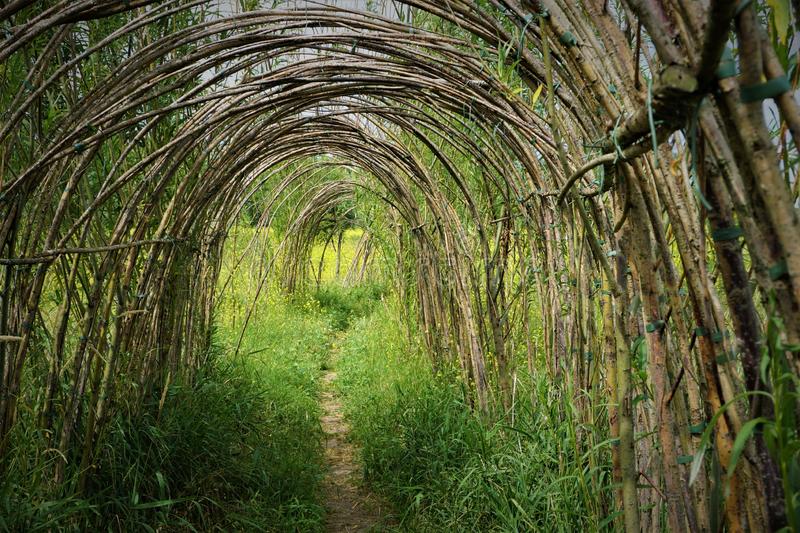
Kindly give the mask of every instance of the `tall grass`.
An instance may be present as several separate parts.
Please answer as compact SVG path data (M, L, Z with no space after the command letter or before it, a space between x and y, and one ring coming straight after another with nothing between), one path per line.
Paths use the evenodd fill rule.
M527 391L519 395L513 418L500 416L498 422L485 422L470 409L454 375L433 376L429 364L406 339L390 308L383 305L372 316L358 320L343 341L338 366L338 383L355 438L360 445L366 479L402 509L401 529L411 531L588 531L606 528L608 511L599 507L599 492L610 490L610 466L598 449L582 454L578 445L573 414L543 377L532 380L534 406ZM591 467L587 457L594 453L597 466Z
M365 283L354 287L347 288L340 285L330 284L322 286L312 294L313 301L317 304L322 311L330 317L331 323L334 328L341 331L347 329L354 319L363 318L370 314L378 301L382 300L386 294L386 289L384 285L376 283Z
M171 384L163 402L156 395L134 416L119 415L110 422L83 494L76 491L77 471L60 487L48 486L54 457L31 452L41 441L36 434L17 434L12 442L10 473L0 483L0 531L80 530L149 531L168 529L208 531L317 531L321 526L323 511L317 500L318 484L323 472L316 380L324 355L324 341L329 327L322 317L311 319L298 312L281 315L282 329L258 329L246 338L246 346L267 348L248 358L236 360L224 356L225 347L221 345L193 383Z
M47 450L46 441L35 429L35 420L20 424L11 441L7 474L0 482L0 531L91 530L132 531L180 530L217 531L320 531L324 511L318 501L318 484L323 474L322 443L317 396L318 376L327 356L330 319L320 312L275 302L256 317L243 342L240 358L231 358L231 348L239 337L236 329L220 326L209 361L192 383L172 383L161 405L160 393L146 399L145 405L136 409L122 407L106 429L83 491L77 490L79 473L71 460L68 479L58 488L51 485L54 454Z

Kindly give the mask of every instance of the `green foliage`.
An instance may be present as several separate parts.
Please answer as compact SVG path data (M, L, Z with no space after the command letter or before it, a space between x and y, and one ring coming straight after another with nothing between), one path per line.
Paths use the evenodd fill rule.
M35 531L55 527L68 530L93 530L102 527L130 531L178 528L182 530L319 531L323 510L317 502L317 487L323 471L317 383L320 368L325 365L330 329L328 317L320 313L277 302L256 316L242 343L241 358L230 358L231 348L238 338L238 331L230 327L219 327L218 346L193 382L171 384L160 409L161 393L148 397L144 408L125 414L125 408L109 423L83 494L77 491L79 473L71 466L67 481L56 494L49 486L56 456L45 451L45 441L37 431L26 435L23 429L35 427L34 423L19 424L11 446L9 473L0 483L0 531Z
M199 530L254 530L284 531L291 529L310 531L320 522L321 510L313 499L320 473L320 435L315 397L297 392L293 382L298 379L290 365L281 373L264 371L258 365L235 363L220 358L204 369L193 384L170 385L163 407L159 413L159 398L153 396L139 415L119 416L112 420L83 496L75 491L77 472L65 485L63 498L48 493L46 481L52 460L29 464L34 470L15 469L0 488L0 530L23 531L43 530L53 526L69 530L83 530L111 526L120 530L153 530L163 527L195 528Z
M339 330L347 329L353 319L365 317L371 312L376 303L380 301L386 293L386 289L382 284L367 283L351 288L346 288L339 285L325 285L313 293L313 298L324 312L330 315L333 327Z
M393 314L383 305L374 315L358 321L343 341L338 366L338 382L356 441L361 445L366 479L406 512L401 517L403 530L417 531L558 531L599 530L607 512L596 508L601 495L587 491L591 484L598 492L610 488L610 465L600 457L602 446L580 455L571 409L566 409L544 377L534 379L534 410L521 392L512 415L488 424L471 410L453 373L434 377L427 361L410 346ZM591 467L590 455L599 466Z
M735 438L724 484L726 495L730 488L730 480L750 440L760 431L769 451L780 471L785 500L787 522L791 531L800 530L800 437L798 433L797 405L800 382L792 372L787 354L800 354L800 346L783 343L785 331L782 321L774 312L774 296L770 296L769 304L770 312L767 323L765 342L762 348L762 358L760 366L762 382L768 385L771 392L759 391L744 391L725 404L714 414L702 435L698 449L693 459L690 474L690 485L697 479L702 469L706 453L712 447L713 435L719 419L730 407L744 398L758 396L771 403L774 411L774 418L756 417L744 423Z

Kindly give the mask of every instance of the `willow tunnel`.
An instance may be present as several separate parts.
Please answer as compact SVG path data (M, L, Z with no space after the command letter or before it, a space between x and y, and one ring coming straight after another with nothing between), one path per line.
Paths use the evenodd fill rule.
M162 395L176 380L190 381L203 366L212 338L221 282L221 257L231 229L246 211L255 227L281 233L279 244L265 253L256 298L267 294L266 273L279 277L281 292L296 293L315 281L312 247L351 226L362 230L358 261L382 261L406 313L399 320L415 322L433 369L453 368L468 394L468 405L485 420L501 419L512 405L516 374L541 370L578 413L578 442L584 452L601 445L586 426L604 426L611 491L600 496L611 519L603 526L627 530L761 531L800 527L796 385L800 366L800 255L797 165L800 147L795 3L662 0L494 0L400 1L385 5L239 5L201 0L11 1L0 3L2 85L0 117L0 469L13 468L16 433L34 428L52 463L47 476L55 486L90 468L114 413Z

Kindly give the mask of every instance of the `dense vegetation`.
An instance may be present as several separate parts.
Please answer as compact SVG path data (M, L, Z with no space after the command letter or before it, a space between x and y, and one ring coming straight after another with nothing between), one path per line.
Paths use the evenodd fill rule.
M602 431L602 427L577 427L576 413L564 411L555 391L543 374L515 382L515 397L508 415L489 424L471 409L458 376L450 372L432 375L429 362L415 345L409 345L404 331L390 318L395 315L391 306L381 306L370 317L358 321L343 340L338 360L339 384L355 430L354 437L361 446L366 480L386 494L400 511L401 531L599 531L609 524L609 510L598 506L601 491L610 490L610 465L607 441L580 457L577 432Z
M319 398L321 372L333 365L369 485L394 503L401 527L414 530L492 530L759 531L800 529L800 280L798 3L791 0L448 0L358 1L355 9L242 0L14 0L0 4L0 527L13 530L158 528L308 530L324 527L318 482L324 474Z
M121 408L107 426L90 472L72 468L57 491L48 480L57 457L51 451L39 449L40 435L16 431L9 441L9 462L0 490L0 530L25 531L112 529L126 531L173 529L221 530L314 531L320 528L323 512L317 493L323 470L317 396L319 370L327 364L329 338L338 315L323 313L313 299L300 306L276 299L263 306L240 347L241 357L232 356L239 339L232 307L248 301L245 278L238 272L234 290L219 308L229 315L217 319L211 347L203 356L203 363L191 382L174 381L162 392L149 394L140 410Z

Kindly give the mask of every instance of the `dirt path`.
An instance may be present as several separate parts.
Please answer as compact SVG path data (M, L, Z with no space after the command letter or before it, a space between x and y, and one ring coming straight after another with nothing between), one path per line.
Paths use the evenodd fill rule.
M329 470L323 485L323 492L327 514L325 528L328 533L383 531L385 527L386 508L376 497L372 495L361 486L360 468L357 463L355 447L346 439L350 428L343 418L342 407L334 389L333 382L336 378L336 372L329 371L324 374L321 403L324 412L321 421L326 438L325 455Z

